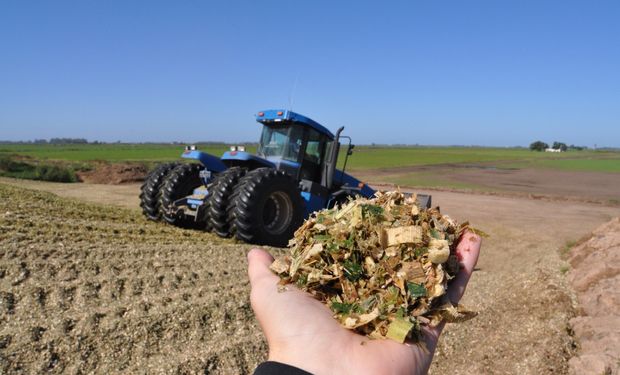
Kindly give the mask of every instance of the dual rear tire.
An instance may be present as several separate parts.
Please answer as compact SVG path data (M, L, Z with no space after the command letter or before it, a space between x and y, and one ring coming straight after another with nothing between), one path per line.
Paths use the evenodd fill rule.
M140 206L145 217L150 220L157 221L161 219L161 207L159 199L159 192L167 177L173 169L179 165L179 163L165 163L157 166L149 173L141 187L140 202Z
M227 210L227 220L230 234L242 241L263 245L286 247L297 229L303 222L305 214L305 206L296 183L287 173L270 168L260 168L249 172L239 181L231 196Z
M185 228L197 228L204 227L204 221L198 221L192 216L187 216L180 210L176 210L173 204L176 201L192 194L195 189L203 184L199 174L204 167L199 164L180 164L171 170L159 192L159 197L160 213L163 220L170 224Z
M221 237L229 237L231 233L230 223L228 219L227 212L228 208L231 204L231 200L235 187L239 184L239 180L245 176L247 172L246 168L236 167L232 167L218 175L215 179L212 187L209 191L209 197L207 201L209 213L208 218L213 231Z
M185 215L172 209L172 204L177 200L191 194L195 188L199 187L202 183L199 174L203 167L198 164L165 163L158 166L150 172L141 187L140 204L143 214L147 219L155 221L163 220L176 226L194 228L205 228L206 220L197 220L193 217Z

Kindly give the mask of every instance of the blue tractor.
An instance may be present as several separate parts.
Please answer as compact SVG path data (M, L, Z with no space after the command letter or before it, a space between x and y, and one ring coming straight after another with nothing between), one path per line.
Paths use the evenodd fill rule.
M245 242L282 247L286 246L296 230L310 214L318 210L335 206L354 196L372 197L375 191L365 184L344 172L347 160L354 148L349 137L341 136L344 127L339 128L335 135L323 126L309 118L288 110L268 110L257 113L256 120L264 126L256 155L246 152L244 146L233 147L220 158L201 151L194 146L187 147L181 157L195 160L200 163L168 163L157 166L148 176L141 189L140 200L144 215L151 220L162 220L177 226L203 229L213 231L222 237L234 237ZM341 139L348 139L348 145L342 171L336 169Z

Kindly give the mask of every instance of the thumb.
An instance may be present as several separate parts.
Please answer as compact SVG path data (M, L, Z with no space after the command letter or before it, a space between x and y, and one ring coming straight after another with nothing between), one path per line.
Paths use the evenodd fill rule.
M262 249L254 248L247 254L248 262L248 274L252 287L256 287L260 281L272 279L276 282L280 279L268 268L274 260L274 259L269 253Z
M470 278L473 272L479 256L481 244L481 237L472 232L468 231L462 235L456 250L461 264L461 269L460 271L450 285L448 293L450 300L454 303L458 303L463 295Z

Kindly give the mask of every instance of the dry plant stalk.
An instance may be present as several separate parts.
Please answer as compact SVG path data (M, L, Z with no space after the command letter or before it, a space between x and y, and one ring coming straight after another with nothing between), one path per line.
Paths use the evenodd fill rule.
M455 249L460 236L468 227L467 223L459 225L436 208L422 209L417 205L415 196L406 196L399 192L376 193L373 199L359 198L350 200L341 207L318 212L300 227L291 241L291 254L277 259L271 266L272 271L280 276L282 285L293 283L328 306L342 326L373 338L389 338L399 342L407 340L420 341L423 326L435 326L442 321L456 322L468 319L476 315L459 305L453 305L446 294L449 282L460 271Z

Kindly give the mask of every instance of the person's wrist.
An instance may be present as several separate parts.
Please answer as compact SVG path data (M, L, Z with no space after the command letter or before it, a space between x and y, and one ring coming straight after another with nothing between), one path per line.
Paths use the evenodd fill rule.
M268 361L272 361L286 364L295 367L313 374L317 375L323 372L320 364L315 363L319 361L309 358L313 355L305 352L305 356L297 350L285 350L277 348L270 348L269 352Z
M340 367L335 359L333 351L329 347L317 349L306 347L302 345L276 345L274 346L270 345L268 360L282 363L290 365L316 375L333 373L337 373L336 369ZM341 353L344 348L339 348Z

